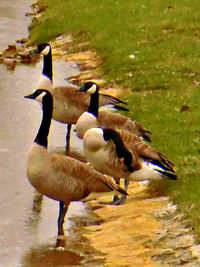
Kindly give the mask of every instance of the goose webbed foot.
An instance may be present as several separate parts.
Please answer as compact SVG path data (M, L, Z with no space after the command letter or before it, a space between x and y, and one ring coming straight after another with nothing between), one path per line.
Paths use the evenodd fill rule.
M110 205L120 205L124 204L125 200L126 200L126 196L124 195L120 198L117 196L116 201L115 198L116 196L114 196L113 200Z
M108 202L102 202L99 204L108 205L116 205L116 206L124 204L125 200L126 200L126 196L124 194L120 199L118 195L114 195L113 200L114 201Z

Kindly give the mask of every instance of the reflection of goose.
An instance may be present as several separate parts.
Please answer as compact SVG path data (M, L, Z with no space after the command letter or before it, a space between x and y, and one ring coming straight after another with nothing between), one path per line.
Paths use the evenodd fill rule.
M82 93L80 94L76 94L76 87L72 86L62 86L53 88L52 53L50 44L45 43L43 44L39 44L34 52L43 55L43 67L42 74L40 78L38 83L37 88L42 88L46 89L51 90L53 96L54 102L53 119L60 122L68 125L67 129L66 144L66 154L68 154L70 145L69 145L71 126L71 124L75 124L82 113L88 108L90 95ZM116 105L119 104L126 104L126 103L116 98L106 94L100 96L100 106L107 105L112 105L113 109L118 109L127 110L126 108ZM38 102L42 100L38 98Z
M43 118L38 132L28 156L27 167L27 175L29 180L33 187L35 187L37 191L46 196L55 200L60 201L60 208L58 222L58 235L63 235L64 233L63 225L66 212L71 201L88 200L95 198L99 195L109 193L113 193L116 191L121 194L128 194L111 180L112 179L99 173L86 164L74 159L63 155L53 154L49 154L47 150L49 129L51 123L53 108L53 99L51 94L48 90L42 89L38 89L32 94L26 96L26 98L35 99L39 96L42 97Z
M149 141L150 141L149 137L146 135L150 133L150 132L146 130L140 125L136 122L120 114L109 112L104 111L100 112L98 111L99 107L99 89L97 84L93 82L86 82L78 91L85 92L89 93L91 95L90 100L90 104L88 110L83 113L79 118L76 125L77 136L81 138L83 138L85 132L89 129L93 127L97 127L99 126L105 128L119 129L123 129L135 134ZM79 94L78 92L76 93Z
M33 204L32 208L32 212L29 219L28 223L30 227L36 226L39 222L41 218L42 203L43 199L43 195L39 193L39 192L35 190L34 193Z
M171 179L176 180L177 178L172 163L166 159L163 155L145 143L141 138L126 131L120 130L117 131L112 129L92 128L85 132L83 141L84 145L84 153L89 163L97 170L113 177L119 182L120 178L124 178L128 181L158 180L165 179ZM121 200L116 199L112 204L122 204L126 198L123 195Z
M32 210L29 210L28 214L28 218L25 221L26 226L29 233L29 236L30 240L35 241L39 240L38 239L38 227L41 220L41 214L43 199L43 195L38 192L39 191L34 190L34 195L32 205Z

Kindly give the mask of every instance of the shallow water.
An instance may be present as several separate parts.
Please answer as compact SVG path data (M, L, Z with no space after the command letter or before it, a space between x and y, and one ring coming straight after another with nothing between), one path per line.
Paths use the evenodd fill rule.
M4 65L0 65L0 74L1 78L0 89L0 192L0 266L45 266L44 262L39 265L34 265L32 256L37 250L38 255L46 255L46 263L50 257L55 262L52 266L56 266L60 264L57 259L64 260L59 256L50 249L54 247L56 239L57 227L56 223L58 210L58 203L46 198L42 199L34 190L29 183L26 176L26 160L27 152L34 138L40 124L41 116L41 111L39 106L36 102L24 99L24 95L34 91L38 79L42 68L41 62L33 66L29 66L21 65L16 67L14 72L8 71ZM27 36L27 21L24 15L29 9L30 1L12 0L12 6L10 6L9 1L0 0L0 26L4 30L0 32L1 43L0 49L5 49L7 45L13 42L17 39ZM56 61L54 65L55 75L55 85L67 84L64 78L78 72L75 63L60 62ZM49 142L51 147L64 146L65 140L66 126L53 121ZM84 213L84 206L80 203L72 203L68 215ZM77 256L70 254L73 265L78 260ZM72 146L79 150L79 143L73 139ZM64 225L67 229L70 224L68 220ZM22 264L25 258L26 263Z

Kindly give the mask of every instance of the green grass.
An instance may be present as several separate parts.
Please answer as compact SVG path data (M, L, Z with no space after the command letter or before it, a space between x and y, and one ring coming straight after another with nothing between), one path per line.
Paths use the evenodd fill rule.
M130 117L135 118L142 124L146 126L152 133L152 146L161 152L174 163L179 179L178 181L168 181L163 188L161 187L164 194L172 196L174 200L179 206L181 210L185 212L190 221L190 224L194 229L200 241L200 226L199 222L200 218L200 199L199 201L200 193L200 118L199 93L199 88L194 86L181 93L177 91L158 91L150 93L133 93L129 99L129 103L132 108L129 114ZM185 112L180 112L182 105L187 105L190 109Z
M194 72L200 77L199 72L200 68L199 57L200 36L199 15L199 1L195 1L191 2L187 0L178 1L150 0L135 1L129 0L120 1L108 0L95 1L93 0L62 0L57 1L53 0L42 0L41 5L50 6L43 14L42 23L31 32L31 38L33 42L40 42L47 41L64 33L72 33L78 42L88 40L90 41L88 47L95 50L100 55L104 62L101 68L102 74L109 83L116 83L129 87L134 91L161 89L181 89L189 84L191 80L188 76ZM132 53L136 56L135 61L128 58ZM167 8L172 5L175 8Z
M188 215L200 241L200 226L199 222L200 200L200 113L199 97L200 89L198 83L200 79L200 42L199 1L184 0L180 1L150 0L125 0L121 1L107 0L96 1L92 0L58 0L42 0L40 4L50 6L43 14L40 25L34 28L31 32L30 38L33 43L46 42L64 33L71 33L74 37L74 44L82 42L89 41L88 45L84 45L84 49L88 48L96 51L105 63L100 68L101 77L106 79L109 85L118 85L131 88L132 92L129 101L131 111L127 115L135 119L152 132L153 146L169 158L175 165L179 178L177 182L169 182L163 190L165 194L170 194L183 211ZM179 112L182 105L189 105L189 112ZM135 60L128 57L132 54L136 55ZM70 51L77 49L77 45Z

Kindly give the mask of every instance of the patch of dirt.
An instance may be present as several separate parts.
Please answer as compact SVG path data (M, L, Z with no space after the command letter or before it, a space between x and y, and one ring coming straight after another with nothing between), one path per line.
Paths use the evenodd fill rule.
M99 266L94 262L101 262L102 266L143 266L147 267L168 266L200 266L200 247L195 244L195 240L182 216L178 211L176 206L171 203L167 197L157 196L157 192L152 192L152 189L147 185L140 185L136 183L132 183L129 188L129 195L124 205L118 206L104 206L99 204L99 200L90 202L89 206L93 211L86 220L80 217L79 220L78 232L83 234L91 248L95 249L92 253L94 266ZM72 232L77 232L76 226L72 228ZM77 216L73 219L77 224ZM103 201L110 199L103 198ZM83 251L86 249L82 246Z

